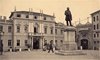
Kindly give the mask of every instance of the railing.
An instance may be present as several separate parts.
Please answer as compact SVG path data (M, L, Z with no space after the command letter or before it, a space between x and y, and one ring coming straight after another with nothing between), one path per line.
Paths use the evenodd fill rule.
M45 34L41 33L35 33L29 32L28 35L31 36L43 36Z

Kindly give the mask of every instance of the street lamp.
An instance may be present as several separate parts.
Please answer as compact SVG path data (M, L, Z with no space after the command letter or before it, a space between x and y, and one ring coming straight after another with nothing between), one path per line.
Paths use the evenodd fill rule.
M44 38L43 33L41 33L42 44L42 48L43 50L43 46Z

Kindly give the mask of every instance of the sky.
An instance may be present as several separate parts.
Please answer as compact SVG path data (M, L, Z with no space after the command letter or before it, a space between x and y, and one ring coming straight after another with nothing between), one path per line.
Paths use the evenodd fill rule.
M90 17L89 21L91 21L91 17L90 14L98 10L100 10L100 0L0 0L0 14L1 16L5 16L9 17L12 11L13 12L16 5L16 10L19 11L29 11L29 8L32 8L32 11L36 12L40 12L40 10L43 10L43 13L51 15L53 15L54 12L56 18L55 19L56 22L60 22L65 23L65 17L64 13L67 7L69 7L72 13L73 18L72 22L74 23L72 24L77 24L80 19L81 24L82 23L88 22L87 21L87 17Z

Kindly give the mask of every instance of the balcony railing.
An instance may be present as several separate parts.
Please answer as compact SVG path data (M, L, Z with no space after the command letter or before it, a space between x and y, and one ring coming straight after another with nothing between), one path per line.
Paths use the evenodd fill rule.
M28 35L31 36L43 36L45 34L41 33L37 33L29 32Z

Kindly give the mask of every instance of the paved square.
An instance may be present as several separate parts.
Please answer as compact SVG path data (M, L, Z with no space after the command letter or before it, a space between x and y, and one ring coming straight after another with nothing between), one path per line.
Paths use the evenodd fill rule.
M29 53L29 51L15 52L5 52L4 55L0 55L0 60L100 60L98 56L94 55L94 53L96 54L96 53L100 54L97 52L96 52L93 53L93 51L83 51L89 54L85 55L81 55L71 56L67 56L57 55L54 53L47 53L47 51L35 50L31 51ZM91 52L92 52L92 53L91 53Z

